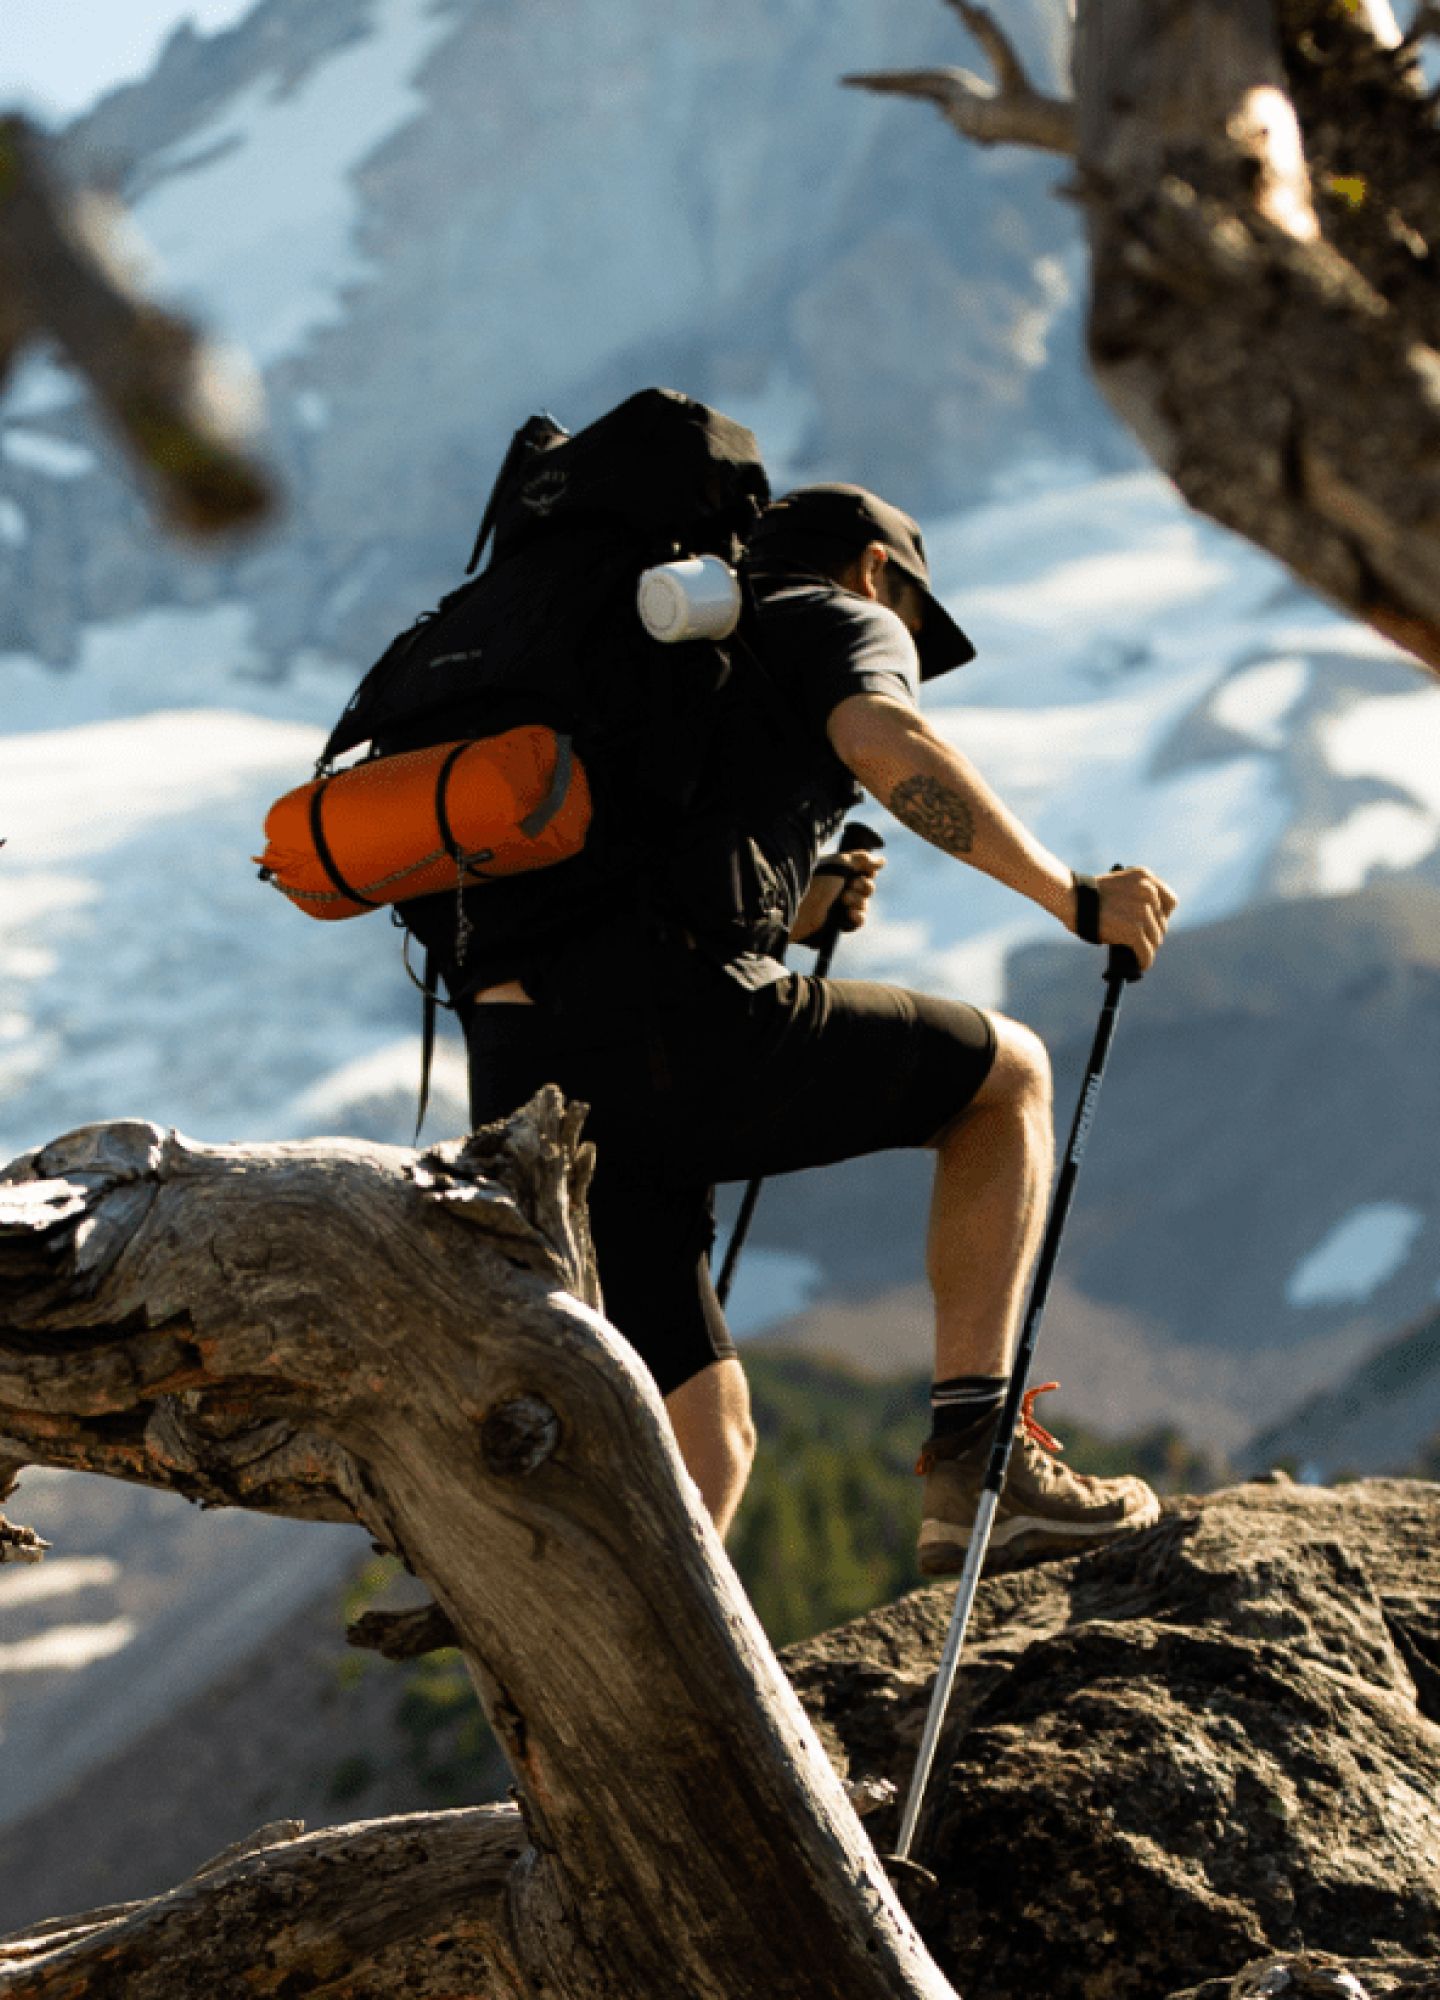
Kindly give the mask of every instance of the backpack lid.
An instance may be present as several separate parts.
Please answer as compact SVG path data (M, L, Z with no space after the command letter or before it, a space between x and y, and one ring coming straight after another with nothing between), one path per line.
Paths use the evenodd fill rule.
M515 436L496 481L471 560L473 569L493 531L493 561L503 560L551 524L585 517L604 520L633 535L645 554L716 554L734 562L771 495L755 437L748 428L680 392L652 387L639 392L575 435L569 436L548 416L533 417Z

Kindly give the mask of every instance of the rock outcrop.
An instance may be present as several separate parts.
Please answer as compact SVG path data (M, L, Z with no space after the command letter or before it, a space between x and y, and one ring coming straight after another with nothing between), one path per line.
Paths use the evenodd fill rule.
M1335 1489L1305 1488L1278 1477L1171 1505L1158 1527L1110 1550L985 1583L914 1856L937 1875L938 1888L919 1916L940 1962L968 2000L1180 2000L1330 1993L1434 2000L1440 1980L1440 1488L1413 1481L1372 1481ZM905 1793L953 1592L932 1587L791 1651L787 1663L808 1707L849 1779L891 1779ZM868 1820L882 1852L895 1835L895 1806Z

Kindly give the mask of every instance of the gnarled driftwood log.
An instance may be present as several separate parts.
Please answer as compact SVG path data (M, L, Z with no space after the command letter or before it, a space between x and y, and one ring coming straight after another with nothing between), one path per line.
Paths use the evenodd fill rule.
M199 1146L140 1121L84 1129L26 1156L0 1175L0 1462L72 1466L169 1488L200 1501L360 1523L425 1581L454 1632L516 1778L520 1814L442 1815L264 1846L149 1904L0 1947L0 1996L115 1992L177 2000L224 1991L347 1994L456 1991L449 1953L465 1951L464 1992L744 2000L761 1993L797 2000L938 2000L950 1990L918 1942L773 1656L683 1473L651 1381L599 1313L583 1203L590 1163L573 1111L551 1089L509 1124L425 1154L339 1141L256 1148Z

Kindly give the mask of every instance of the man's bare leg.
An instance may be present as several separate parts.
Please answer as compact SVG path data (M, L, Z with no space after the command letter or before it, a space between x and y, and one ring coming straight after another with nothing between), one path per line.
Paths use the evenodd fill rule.
M1030 1270L1043 1235L1054 1151L1049 1065L1043 1046L1028 1029L995 1016L999 1047L991 1073L969 1108L940 1135L928 1257L937 1313L937 1380L948 1400L934 1413L935 1430L921 1457L927 1473L919 1545L920 1570L929 1575L953 1574L963 1566L976 1514L993 1425L1013 1359ZM1047 1556L1072 1554L1153 1524L1160 1510L1156 1495L1138 1478L1101 1479L1073 1473L1022 1424L991 1533L986 1572ZM956 1427L942 1429L947 1414Z
M971 1104L936 1139L937 1164L927 1247L927 1268L936 1308L936 1378L1006 1374L1012 1359L1028 1275L1043 1233L1054 1155L1053 1114L1049 1061L1042 1041L1023 1025L996 1014L997 1048L992 1070Z
M736 1358L715 1361L666 1397L666 1407L681 1455L722 1538L728 1531L741 1500L754 1457L756 1438L751 1418L748 1385L742 1365Z

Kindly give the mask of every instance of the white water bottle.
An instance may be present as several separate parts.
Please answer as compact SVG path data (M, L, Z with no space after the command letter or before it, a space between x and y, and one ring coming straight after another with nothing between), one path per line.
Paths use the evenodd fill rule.
M666 563L645 571L638 581L637 606L642 624L651 637L665 644L699 639L718 640L730 636L738 624L743 603L739 579L729 564L716 555L704 555Z

